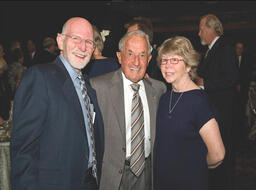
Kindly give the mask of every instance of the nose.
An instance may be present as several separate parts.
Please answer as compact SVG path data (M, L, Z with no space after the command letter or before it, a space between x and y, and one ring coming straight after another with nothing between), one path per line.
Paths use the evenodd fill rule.
M84 52L85 52L87 47L86 48L86 44L85 40L82 40L80 44L79 45L79 49Z
M168 63L165 65L165 69L171 68L173 65L174 64Z
M137 66L139 65L140 60L139 55L135 55L134 60L134 65Z

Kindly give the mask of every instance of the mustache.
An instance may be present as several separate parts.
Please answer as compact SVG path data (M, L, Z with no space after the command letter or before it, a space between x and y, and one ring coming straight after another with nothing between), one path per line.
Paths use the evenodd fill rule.
M72 53L78 54L83 56L87 56L90 55L86 52L83 52L79 50L73 50Z

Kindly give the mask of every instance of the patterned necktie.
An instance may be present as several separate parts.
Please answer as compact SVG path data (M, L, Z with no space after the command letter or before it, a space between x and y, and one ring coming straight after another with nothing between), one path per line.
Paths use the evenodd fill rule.
M131 157L130 168L133 173L137 176L139 176L142 172L144 168L145 162L144 140L145 136L144 135L144 125L143 106L138 92L139 90L139 84L131 84L131 88L132 88L134 92L132 100L131 121Z
M94 131L92 117L92 111L94 110L90 110L90 99L88 95L87 90L85 83L85 81L82 75L80 74L79 73L78 77L81 90L82 94L82 96L85 102L85 106L87 110L87 117L89 121L90 135L91 139L92 151L92 159L93 163L92 168L92 173L96 180L97 182L97 166L96 155L95 146Z

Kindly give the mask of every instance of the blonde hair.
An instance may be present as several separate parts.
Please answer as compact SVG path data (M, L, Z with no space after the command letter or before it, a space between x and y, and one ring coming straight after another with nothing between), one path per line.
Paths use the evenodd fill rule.
M177 37L170 38L164 41L158 49L158 53L157 60L158 64L160 65L162 57L165 54L173 54L181 56L184 60L185 66L190 66L191 68L190 72L189 73L190 78L193 80L197 77L197 72L196 70L199 63L200 58L200 54L194 50L194 49L191 43L186 37L180 36L175 36Z
M100 51L98 52L102 52L104 47L104 43L101 35L98 29L95 25L91 26L93 27L94 40L96 48Z

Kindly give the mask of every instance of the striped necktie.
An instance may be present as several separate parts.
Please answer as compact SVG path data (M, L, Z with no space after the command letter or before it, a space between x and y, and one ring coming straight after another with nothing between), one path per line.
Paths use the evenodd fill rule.
M131 84L131 88L132 88L134 92L132 100L131 121L131 157L130 168L133 173L137 176L139 176L143 171L145 163L145 159L144 140L145 136L144 135L144 125L143 106L138 92L139 90L139 84Z
M80 75L79 73L78 77L81 90L82 94L82 96L85 102L85 106L87 110L87 117L89 121L90 135L91 139L92 151L92 158L93 162L92 169L92 173L96 180L97 182L97 167L95 143L94 132L92 117L92 110L90 110L90 99L88 95L87 90L85 83L85 81L81 73Z

